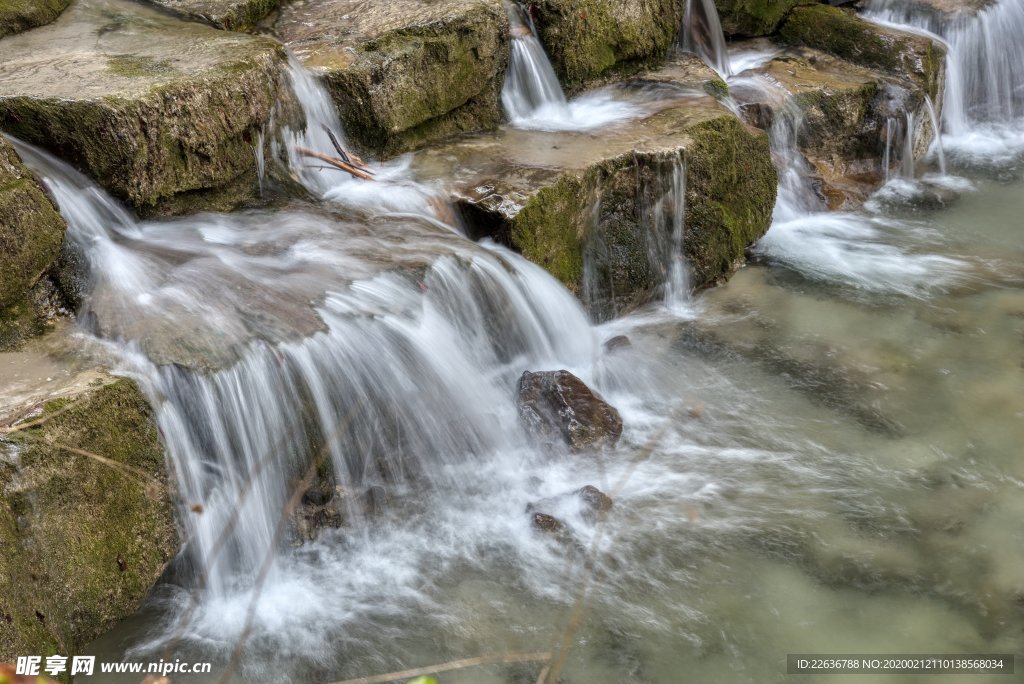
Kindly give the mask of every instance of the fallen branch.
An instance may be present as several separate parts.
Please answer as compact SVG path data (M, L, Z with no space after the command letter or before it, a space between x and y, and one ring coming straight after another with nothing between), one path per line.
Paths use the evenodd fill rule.
M549 660L553 654L549 652L517 652L515 653L495 654L451 661L436 665L377 675L335 682L332 684L385 684L414 677L433 674L476 666L492 664L503 664L523 662L539 662Z
M324 162L357 178L370 181L374 180L370 172L356 167L340 159L337 159L304 147L297 147L296 150L301 156L317 159Z
M332 144L338 152L341 159L345 162L365 170L365 164L362 159L357 156L350 153L343 147L333 131L326 126L323 127L329 138Z

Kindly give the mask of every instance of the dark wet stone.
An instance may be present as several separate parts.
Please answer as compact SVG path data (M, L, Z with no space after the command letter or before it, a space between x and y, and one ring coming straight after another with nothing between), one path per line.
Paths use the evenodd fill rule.
M630 348L632 345L630 338L624 335L620 335L611 338L604 343L604 347L606 351L610 352L621 349Z
M531 434L548 442L564 442L575 452L589 448L614 445L622 433L622 420L617 410L606 402L577 377L565 370L540 372L525 372L520 379L517 392L517 405L521 421Z

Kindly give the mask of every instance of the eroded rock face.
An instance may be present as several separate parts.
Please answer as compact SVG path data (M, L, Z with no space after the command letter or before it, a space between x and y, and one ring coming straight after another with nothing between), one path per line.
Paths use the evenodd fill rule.
M48 653L77 654L95 638L134 611L179 547L167 483L163 451L149 406L131 381L119 380L98 389L93 388L78 396L48 402L42 415L53 414L46 422L0 441L0 544L5 551L0 555L0 660L12 660L16 655ZM83 452L110 459L103 464Z
M518 387L516 401L521 421L529 432L545 441L553 443L562 442L575 451L615 444L622 433L622 421L618 411L590 389L584 382L566 370L558 371L526 372L521 376Z
M794 7L803 4L811 4L814 0L715 0L723 30L727 36L751 37L768 35L774 32Z
M10 349L26 336L40 332L44 321L43 311L49 292L44 277L59 255L66 225L51 201L30 171L24 166L12 146L0 135L0 350Z
M0 41L0 129L50 150L79 168L145 215L191 212L201 208L229 210L260 196L255 146L268 125L285 83L283 53L279 45L267 39L218 31L200 24L181 21L145 7L120 0L80 0L52 25Z
M72 0L0 0L0 37L21 32L47 24L55 20L70 4Z
M579 90L587 83L606 75L634 72L664 60L680 31L685 3L681 0L539 0L528 4L546 51L563 84L571 91Z
M926 37L883 27L863 20L850 10L820 4L797 7L790 13L779 34L782 40L792 45L811 47L851 63L917 82L933 100L938 101L944 70L945 52L939 44Z
M147 0L150 2L185 18L205 22L222 29L231 30L245 30L253 27L271 12L278 7L280 0Z
M275 26L275 32L306 66L322 76L339 109L349 139L374 156L391 156L458 133L496 128L501 118L499 96L509 55L509 23L501 0L301 0L286 4Z
M673 165L680 161L686 165L684 251L690 271L690 285L700 289L725 279L743 257L745 248L762 236L770 224L777 188L777 175L771 160L767 135L746 125L707 94L707 85L721 82L702 64L695 79L688 57L622 87L674 88L678 98L661 101L650 116L603 129L599 136L587 133L553 133L504 129L496 135L471 138L419 154L413 163L421 177L441 179L455 187L469 235L489 236L514 248L559 279L585 302L594 317L605 319L651 299L665 282L666 258L663 246L670 241L671 222L652 225L646 204L672 183Z

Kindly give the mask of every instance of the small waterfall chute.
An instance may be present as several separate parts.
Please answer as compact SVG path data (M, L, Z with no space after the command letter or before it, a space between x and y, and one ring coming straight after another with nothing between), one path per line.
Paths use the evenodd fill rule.
M721 23L714 0L687 0L680 40L680 45L683 50L697 55L723 78L732 76L729 53Z

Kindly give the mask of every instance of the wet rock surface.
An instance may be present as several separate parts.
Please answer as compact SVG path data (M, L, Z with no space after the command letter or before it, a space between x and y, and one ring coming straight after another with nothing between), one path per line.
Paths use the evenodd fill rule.
M278 44L266 39L220 31L197 23L184 22L147 7L119 0L79 0L52 25L0 41L0 129L48 149L83 171L144 215L193 212L201 208L228 210L260 197L255 147L284 91L283 54Z
M808 4L813 0L715 0L724 33L729 36L752 37L773 34L792 9L798 5Z
M230 30L245 30L253 27L279 6L281 0L146 0L149 2L184 18L208 23L218 28Z
M618 411L590 389L578 378L567 371L525 372L520 379L517 390L516 403L521 420L529 433L548 443L565 443L575 452L605 446L614 446L622 432L622 421Z
M1 0L0 5L0 38L44 25L54 21L70 4L72 0Z
M439 0L328 0L316 2L299 0L284 6L273 30L306 66L322 77L338 107L349 138L365 151L377 156L391 156L462 132L495 129L501 118L499 95L509 55L509 25L504 6L499 0Z
M66 228L64 221L38 181L23 164L12 146L0 135L0 351L13 347L25 337L43 331L52 288L45 277L58 257Z
M47 401L38 425L0 438L0 542L4 551L0 559L0 659L13 659L15 655L47 653L77 654L96 637L133 612L179 548L162 449L149 406L132 382L105 377L80 392Z

